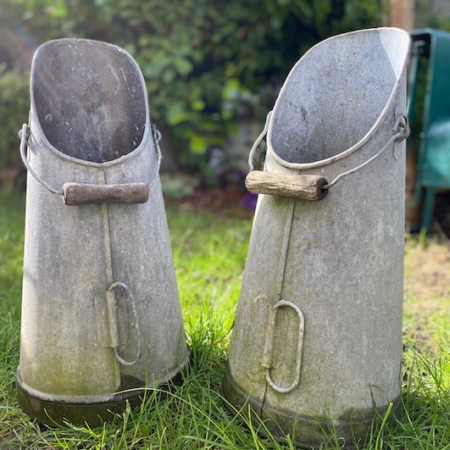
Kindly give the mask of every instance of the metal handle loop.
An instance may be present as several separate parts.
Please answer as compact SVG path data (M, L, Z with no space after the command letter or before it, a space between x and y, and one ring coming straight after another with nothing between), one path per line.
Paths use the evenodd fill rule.
M336 178L326 185L322 186L322 189L328 189L333 186L343 178L358 171L364 167L369 164L384 152L392 143L396 141L400 142L407 138L410 132L407 115L403 113L397 117L393 130L395 133L383 147L380 151L363 163L356 167L348 171L339 174Z
M27 145L30 134L30 128L27 124L23 124L22 129L18 132L21 139L20 150L20 154L23 162L26 168L37 181L48 189L52 193L58 195L63 195L63 190L58 190L53 188L47 183L39 177L36 173L31 167L26 156L25 149Z
M127 302L131 303L134 319L134 326L136 330L138 343L138 347L137 354L134 360L130 361L126 360L120 355L119 350L120 344L114 347L114 352L116 357L121 364L128 366L132 365L136 363L140 357L141 351L141 341L140 332L137 313L134 298L130 289L125 283L121 282L115 282L108 288L108 292L114 291L115 289L120 287L124 289L127 295Z
M256 170L255 169L255 160L254 162L255 153L258 147L262 140L266 135L268 130L269 125L271 116L273 111L269 111L267 115L263 131L261 133L254 143L250 151L248 162L249 163L250 171ZM258 168L260 168L259 166L258 164Z
M284 394L289 393L295 389L299 383L300 378L303 345L304 325L304 317L302 312L298 306L291 302L284 300L280 300L272 307L269 319L264 352L261 364L264 368L266 372L266 381L275 391ZM276 319L278 309L283 306L288 306L295 310L298 316L299 322L298 338L297 347L295 373L294 381L287 387L283 387L276 384L273 380L271 376L273 343Z
M19 137L21 138L20 149L20 154L23 162L26 168L37 181L45 187L52 193L58 195L64 195L64 189L56 189L49 185L46 181L42 180L38 174L34 171L28 161L25 150L30 136L30 128L27 124L23 124L22 128L19 132ZM161 139L161 133L157 129L152 127L152 135L155 146L155 150L157 158L157 166L155 171L153 175L148 184L149 191L156 177L159 172L162 158L159 143Z
M156 128L152 126L152 135L156 153L157 159L157 166L152 178L150 180L148 184L149 188L150 189L156 177L160 170L161 163L162 157L161 151L159 143L162 137L161 132Z

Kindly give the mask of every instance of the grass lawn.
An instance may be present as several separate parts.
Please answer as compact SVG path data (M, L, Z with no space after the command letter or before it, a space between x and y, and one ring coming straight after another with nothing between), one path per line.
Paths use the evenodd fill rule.
M224 408L219 389L224 371L228 344L241 282L252 218L225 212L186 209L181 206L169 206L167 211L181 301L192 357L189 372L182 384L171 392L165 400L157 400L158 392L150 392L146 401L139 410L128 409L100 428L90 429L85 427L47 428L31 421L21 411L17 402L15 387L15 372L18 365L24 216L24 196L0 193L0 449L259 449L295 448L289 442L283 446L270 437L261 437L253 430L265 426L253 421L252 426L242 426L242 420L248 425L252 422L246 411L242 410L240 420L231 417ZM404 416L389 423L382 418L375 419L366 442L357 443L356 449L441 450L450 449L450 246L430 240L426 248L413 239L407 237L405 256L405 293L403 395ZM340 448L331 435L329 444L323 446L322 450Z

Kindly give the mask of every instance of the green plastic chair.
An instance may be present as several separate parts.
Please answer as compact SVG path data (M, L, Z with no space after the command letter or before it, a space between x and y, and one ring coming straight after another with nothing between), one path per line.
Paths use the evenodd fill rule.
M450 188L450 33L443 32L435 29L421 29L410 32L412 43L412 53L410 69L408 104L408 115L411 126L410 140L417 139L419 143L416 148L417 172L414 201L407 206L413 207L423 200L423 210L421 222L421 229L427 233L430 229L433 213L436 188Z

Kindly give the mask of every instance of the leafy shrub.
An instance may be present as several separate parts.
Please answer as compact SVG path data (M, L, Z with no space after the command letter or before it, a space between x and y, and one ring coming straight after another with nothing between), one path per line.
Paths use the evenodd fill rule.
M0 65L0 163L0 168L11 164L19 158L19 145L18 132L21 128L23 123L28 123L29 99L29 74L23 73L13 70L6 70L5 65Z

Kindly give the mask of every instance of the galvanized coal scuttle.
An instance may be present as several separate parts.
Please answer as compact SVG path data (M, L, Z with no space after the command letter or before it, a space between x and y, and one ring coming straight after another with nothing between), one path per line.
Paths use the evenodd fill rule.
M162 385L176 379L188 358L159 174L160 157L157 134L150 124L147 94L142 74L132 57L119 47L101 42L77 39L62 39L47 42L38 49L34 57L31 76L31 108L29 126L23 127L21 152L28 169L20 360L17 377L20 404L26 413L44 423L61 423L66 420L76 423L95 425L111 417L110 411L121 411L128 401L140 401L144 389Z
M254 415L265 421L267 428L282 440L289 434L297 445L305 448L318 447L334 432L342 445L347 447L364 438L376 412L383 416L391 407L397 413L400 406L400 371L402 352L403 254L404 237L405 141L407 135L405 70L410 42L408 34L398 29L380 28L348 33L323 41L304 55L291 71L267 120L266 129L251 151L250 162L252 170L246 180L249 189L259 194L223 386L223 395L236 409L248 404ZM258 144L266 133L267 153L261 154Z

